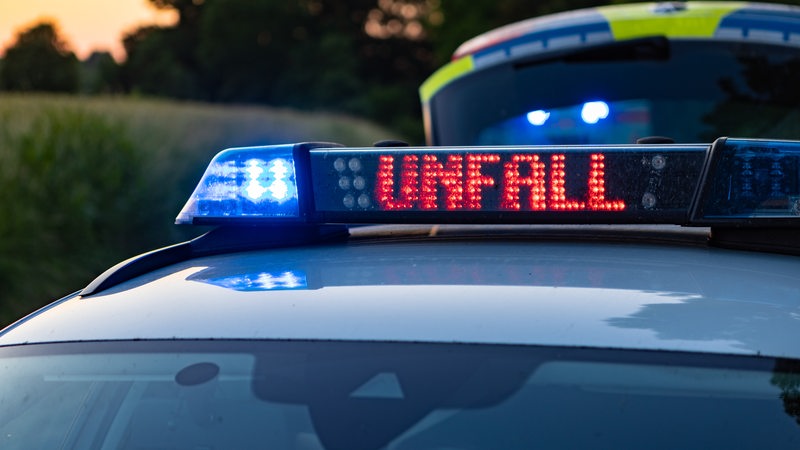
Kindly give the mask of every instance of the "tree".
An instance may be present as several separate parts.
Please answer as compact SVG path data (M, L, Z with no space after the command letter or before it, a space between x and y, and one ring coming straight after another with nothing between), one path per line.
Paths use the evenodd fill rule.
M120 78L120 66L109 52L101 51L94 51L86 60L81 62L81 92L91 94L104 94L119 93L123 91Z
M137 29L124 37L123 44L127 54L127 59L121 68L121 75L126 91L131 92L185 99L206 99L198 85L199 74L194 65L191 57L187 57L182 44L184 37L176 28L163 28L150 26Z
M441 0L150 0L156 8L175 10L180 18L175 26L141 28L124 39L128 57L123 69L129 91L149 94L223 102L252 103L308 109L326 109L364 116L393 128L414 141L422 141L422 123L417 88L434 70L447 62L456 46L467 39L499 26L547 13L610 2L593 0L474 0L469 3Z
M123 38L123 44L128 57L121 67L121 74L126 91L185 99L213 100L213 95L203 81L205 77L198 65L197 58L198 24L205 6L203 0L150 0L151 4L158 9L174 9L178 14L178 24L168 27L145 26L132 31Z
M75 55L59 35L56 25L50 22L41 22L18 34L15 42L6 49L6 56L0 74L0 84L7 90L29 91L74 92L79 89L79 64Z

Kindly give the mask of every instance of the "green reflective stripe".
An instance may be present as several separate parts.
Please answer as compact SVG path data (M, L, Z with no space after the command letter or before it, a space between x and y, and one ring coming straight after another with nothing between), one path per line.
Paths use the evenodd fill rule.
M439 69L422 84L419 91L422 102L427 103L434 94L451 81L473 70L474 66L473 57L470 55L454 61Z
M675 38L687 38L692 37L709 38L713 36L719 24L723 17L745 6L747 3L719 2L689 2L687 10L659 14L652 11L655 4L622 5L610 7L598 7L597 9L609 22L615 40L622 40L650 36L663 36Z

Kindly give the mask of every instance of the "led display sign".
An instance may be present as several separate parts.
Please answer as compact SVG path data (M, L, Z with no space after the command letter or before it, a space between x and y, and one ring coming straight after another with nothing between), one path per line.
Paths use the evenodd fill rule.
M486 219L488 214L502 213L502 221L534 215L545 221L570 221L615 220L633 217L646 221L649 216L661 219L672 214L683 217L691 201L704 160L707 147L678 146L628 147L556 148L552 147L447 149L439 148L412 149L314 150L310 151L315 207L316 211L334 216L343 212L374 221L384 217L384 213L407 213L405 217L434 218L441 213L463 213Z

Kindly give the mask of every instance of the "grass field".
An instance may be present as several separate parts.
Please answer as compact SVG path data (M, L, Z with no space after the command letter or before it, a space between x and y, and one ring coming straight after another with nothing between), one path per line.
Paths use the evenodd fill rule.
M395 134L368 122L331 114L313 114L254 107L232 107L142 99L0 94L0 287L0 327L58 297L79 289L108 266L135 254L197 235L198 231L172 225L174 217L190 193L209 159L218 151L229 147L305 141L331 141L353 146L370 144L376 140L398 138Z

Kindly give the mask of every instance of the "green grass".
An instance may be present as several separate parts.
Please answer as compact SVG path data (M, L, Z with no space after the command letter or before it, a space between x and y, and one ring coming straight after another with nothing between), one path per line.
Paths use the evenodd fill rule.
M230 147L306 141L331 141L353 146L368 145L377 140L399 137L371 123L337 115L251 107L232 107L142 99L0 94L0 287L0 327L64 294L80 289L105 268L134 254L194 236L198 231L172 225L174 218L211 157L218 151Z

